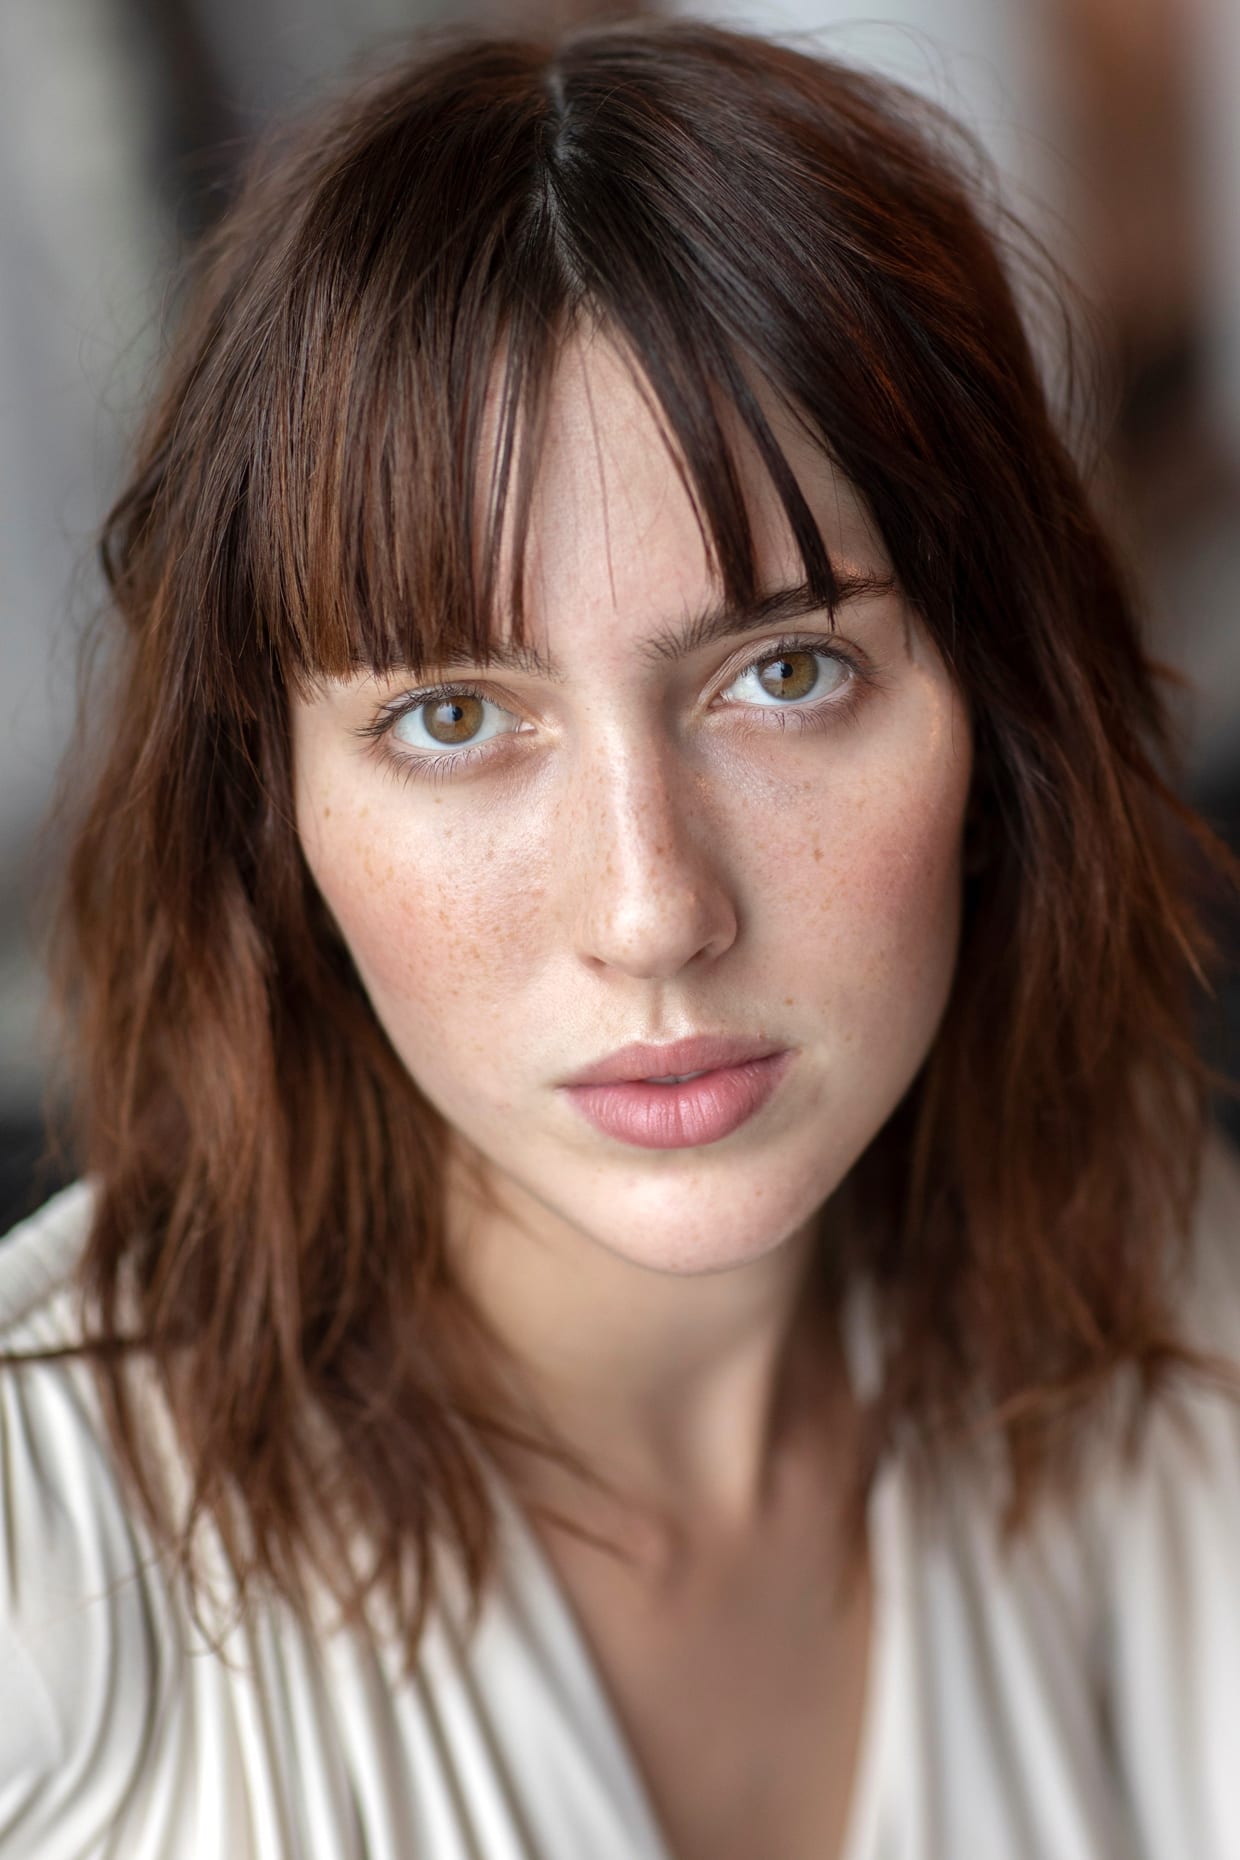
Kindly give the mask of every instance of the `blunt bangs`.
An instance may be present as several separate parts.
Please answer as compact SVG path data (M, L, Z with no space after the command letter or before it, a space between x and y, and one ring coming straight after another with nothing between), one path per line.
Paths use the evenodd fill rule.
M695 31L645 25L560 40L479 43L455 32L441 50L353 95L334 121L251 181L256 265L220 306L234 402L218 414L233 427L242 589L223 590L215 625L228 636L243 711L246 661L263 677L273 661L296 688L363 667L383 673L459 656L483 663L497 630L524 644L522 584L532 491L551 380L565 341L584 325L607 331L630 360L693 505L713 567L731 603L749 604L757 592L750 525L720 409L737 414L774 484L814 594L832 611L839 589L822 537L752 388L767 383L869 502L903 587L951 655L963 537L976 580L998 528L967 508L971 452L992 513L1006 469L1014 512L1028 507L1028 461L1001 403L1030 365L1003 325L983 336L982 288L1007 291L980 230L943 182L941 227L915 225L927 212L926 167L909 120L894 114L890 92L841 67L821 72L812 98L798 56L773 51L775 86L763 113L744 67L713 39L706 78ZM290 162L301 169L302 212L290 223L263 225L267 197L283 197ZM862 167L855 141L869 119L884 122L884 158ZM503 537L511 536L509 586L499 587ZM904 247L939 240L934 264Z
M344 159L335 161L283 263L298 281L282 298L266 339L271 381L256 388L272 411L247 498L250 571L268 647L294 684L365 668L416 667L459 654L482 662L497 628L524 644L523 569L533 487L552 378L565 344L577 331L602 330L628 358L691 500L714 568L731 603L749 604L758 592L749 520L719 408L727 402L743 422L772 478L813 591L830 610L839 590L822 537L752 388L747 363L778 387L779 353L792 339L762 300L761 265L729 275L727 224L703 225L693 255L698 287L685 276L685 239L669 208L679 180L636 169L612 173L608 147L628 125L599 118L608 75L584 58L563 74L531 50L514 56L511 112L446 110L442 85L393 98L393 118L367 122ZM506 587L499 586L501 542L512 537ZM457 200L462 174L483 183ZM413 172L423 177L416 188L391 183ZM704 288L719 273L727 288Z

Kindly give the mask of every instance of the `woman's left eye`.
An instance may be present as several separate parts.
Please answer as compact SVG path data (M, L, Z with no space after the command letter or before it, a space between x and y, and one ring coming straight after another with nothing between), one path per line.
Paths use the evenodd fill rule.
M773 708L786 708L780 700L800 701L811 697L828 698L834 691L847 685L852 668L841 653L806 643L785 642L746 667L728 689L733 690L750 679L750 699L757 697L759 708L772 708L761 703L761 695L777 700ZM824 661L830 669L825 678L814 661Z

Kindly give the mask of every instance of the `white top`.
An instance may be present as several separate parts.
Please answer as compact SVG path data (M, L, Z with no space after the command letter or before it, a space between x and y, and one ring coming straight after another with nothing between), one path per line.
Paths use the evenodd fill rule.
M435 1607L412 1681L402 1681L395 1649L358 1634L309 1635L269 1603L232 1629L224 1658L208 1650L120 1495L86 1367L66 1362L0 1374L0 1857L4 1860L636 1860L673 1860L581 1629L533 1531L496 1478L504 1553L474 1641L462 1632L463 1585ZM918 1515L910 1482L893 1461L875 1488L871 1521L876 1614L860 1760L842 1860L1236 1860L1240 1853L1240 1401L1208 1387L1187 1397L1180 1429L1164 1403L1133 1466L1107 1465L1071 1517L1047 1514L1004 1563L988 1509L961 1492L937 1527ZM82 1242L91 1194L81 1183L56 1198L0 1247L0 1347L30 1347L73 1335L66 1278ZM1217 1143L1210 1151L1186 1311L1193 1340L1240 1357L1240 1164ZM854 1375L866 1379L866 1339L855 1324L849 1340Z

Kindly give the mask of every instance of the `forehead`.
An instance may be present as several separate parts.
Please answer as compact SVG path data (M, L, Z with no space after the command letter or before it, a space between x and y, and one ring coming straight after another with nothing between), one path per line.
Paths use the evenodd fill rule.
M524 604L532 631L574 618L627 623L700 608L720 588L709 545L699 518L681 450L673 440L649 382L627 351L604 329L575 334L564 343L552 375L532 475L529 521L524 533ZM750 376L751 388L818 524L830 559L842 577L884 578L892 572L887 552L863 499L798 416L761 378ZM801 559L780 496L755 441L734 408L721 395L713 407L751 525L758 588L786 587L802 577ZM494 462L500 393L496 385L489 399L481 457L477 535L487 534L487 466ZM500 551L500 586L508 585L516 523L505 524Z
M675 656L722 636L718 629L690 638L702 615L760 624L766 595L797 594L774 618L833 611L845 594L894 579L884 542L863 500L796 407L740 361L722 364L736 401L729 401L700 356L666 356L652 373L605 326L580 324L566 332L541 329L511 359L501 338L474 375L476 394L453 412L427 387L426 419L393 417L390 403L373 394L376 435L349 454L361 462L342 479L343 498L321 488L306 528L312 543L286 606L277 653L294 691L311 693L325 680L495 663L552 677L554 637L635 643L654 658Z

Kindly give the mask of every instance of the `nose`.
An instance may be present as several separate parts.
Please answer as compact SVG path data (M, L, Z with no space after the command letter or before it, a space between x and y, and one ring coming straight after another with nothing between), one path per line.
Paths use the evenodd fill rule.
M673 750L650 745L618 747L601 748L581 777L569 841L574 853L565 863L565 880L576 900L577 950L584 963L639 978L670 979L690 963L719 957L735 939L739 922L726 869L728 847L719 814L711 805L706 776L687 768Z

